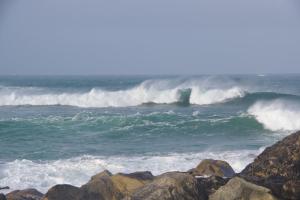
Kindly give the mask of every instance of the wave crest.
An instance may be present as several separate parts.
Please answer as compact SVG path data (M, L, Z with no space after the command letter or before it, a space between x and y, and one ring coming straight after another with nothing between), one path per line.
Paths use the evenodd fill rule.
M300 130L300 104L293 101L284 100L280 100L276 99L278 100L268 101L259 101L257 102L252 106L248 109L248 113L254 116L258 122L260 122L267 129L274 131L291 131Z
M221 103L234 98L242 97L246 94L244 90L236 86L224 88L209 87L203 83L190 81L179 83L175 83L168 80L148 80L133 88L116 91L111 91L94 88L87 92L75 93L62 92L56 93L52 91L30 88L0 88L0 106L19 105L31 105L35 106L40 105L62 105L82 107L119 107L136 106L147 103L165 104L178 103L188 103L202 105Z

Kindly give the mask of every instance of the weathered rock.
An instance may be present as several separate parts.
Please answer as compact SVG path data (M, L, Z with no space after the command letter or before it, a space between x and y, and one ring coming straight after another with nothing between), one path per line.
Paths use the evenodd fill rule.
M148 183L154 178L151 172L137 172L129 174L121 174L112 175L109 171L105 171L93 177L87 184L82 186L81 190L83 193L83 199L87 200L117 200L130 197L134 191Z
M193 176L210 176L229 177L233 177L235 174L234 170L232 168L227 162L219 160L207 159L205 159L195 168L189 171Z
M150 171L143 171L139 172L135 172L127 174L122 173L118 173L121 175L136 179L141 180L153 180L154 178L154 177Z
M256 158L254 162L248 165L239 175L247 180L266 187L270 188L277 196L281 198L294 199L300 199L300 189L299 185L300 177L300 131L289 136L278 142L272 146L267 148Z
M289 198L289 197L293 197L295 200L296 198L299 199L300 197L300 180L292 180L285 182L282 188L283 188L283 191L284 197Z
M71 185L64 184L62 185L57 185L51 188L45 195L43 199L44 200L77 200L81 199L82 194L79 188Z
M217 176L211 176L207 178L197 178L198 183L204 188L207 195L208 196L215 192L217 190L222 186L226 184L229 180L228 178L224 178Z
M164 200L193 200L197 199L199 200L203 200L207 198L204 188L199 185L196 179L192 176L186 173L174 172L169 172L156 177L153 181L138 189L133 195L131 199L134 200L155 200L159 199Z
M7 200L5 195L1 193L0 194L0 200Z
M231 179L226 185L221 187L213 194L209 197L209 200L276 200L276 196L275 198L271 193L271 191L267 188L253 184L242 179L238 177L234 177L236 178Z
M43 196L43 194L35 189L27 189L23 190L16 190L11 192L6 195L6 199L9 200L41 200Z
M152 174L149 172L134 172L136 173L128 174L118 174L111 176L111 179L114 185L123 195L124 196L129 196L137 189L145 185L145 184L150 182L154 178Z
M114 185L114 184L111 178L112 174L108 171L104 171L92 177L90 181L86 184L81 187L80 190L81 190L83 195L81 199L92 200L118 200L123 198L124 196Z

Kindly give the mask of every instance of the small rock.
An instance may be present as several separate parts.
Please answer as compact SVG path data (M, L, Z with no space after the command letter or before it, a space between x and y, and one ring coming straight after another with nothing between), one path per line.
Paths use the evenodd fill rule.
M235 174L234 170L232 168L227 162L219 160L207 159L205 159L195 168L189 171L193 176L211 176L228 177L233 177Z
M267 188L253 184L242 179L238 177L234 177L236 178L231 179L226 185L221 187L213 194L209 197L209 200L243 200L241 199L250 200L277 200L276 196L275 198L270 192L272 192Z
M7 200L41 200L43 196L43 194L35 189L26 189L24 190L16 190L11 192L6 195Z

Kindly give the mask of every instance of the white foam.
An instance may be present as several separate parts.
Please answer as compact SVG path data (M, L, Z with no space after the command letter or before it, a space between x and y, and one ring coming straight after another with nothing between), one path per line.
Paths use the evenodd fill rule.
M236 172L240 171L258 155L263 150L261 149L256 151L252 150L229 151L217 152L188 153L184 154L155 155L149 156L112 157L90 156L83 156L69 159L65 159L53 161L47 161L41 162L26 160L16 160L11 162L0 164L0 186L10 186L12 190L19 189L23 189L31 187L39 190L45 192L51 187L56 184L62 184L62 183L80 186L88 181L91 176L105 169L107 169L114 173L121 172L125 172L125 173L144 170L150 170L155 176L164 172L177 170L182 171L186 171L196 166L202 159L209 158L225 160L229 162Z
M260 122L267 129L274 131L291 131L300 130L300 104L292 101L282 100L278 99L280 100L265 101L261 101L257 102L252 106L248 109L248 113L254 116L258 122Z
M231 87L233 88L225 89L213 89L204 91L199 88L193 88L192 91L190 99L190 103L195 104L201 105L205 105L219 103L224 102L231 99L236 98L240 98L244 96L245 95L245 91L238 87Z
M80 92L76 93L66 92L56 92L50 91L44 88L30 88L0 87L0 106L17 105L65 105L81 107L119 107L136 106L145 103L169 104L172 103L179 102L183 89L191 89L190 103L200 105L220 103L235 98L242 97L245 92L240 88L236 86L226 86L226 88L216 86L212 87L209 83L201 81L187 81L179 82L172 80L148 80L135 87L130 89L115 91L110 91L94 88L87 92Z

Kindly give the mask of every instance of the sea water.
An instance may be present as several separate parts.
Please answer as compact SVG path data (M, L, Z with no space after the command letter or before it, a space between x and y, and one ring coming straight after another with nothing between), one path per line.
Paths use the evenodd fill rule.
M108 168L112 173L150 170L155 175L168 171L185 171L196 166L204 158L222 159L229 162L236 172L240 171L268 146L300 128L300 75L224 75L212 76L201 76L33 76L0 76L0 186L10 186L12 190L33 187L45 193L52 185L65 183L79 186L87 182L91 176Z

